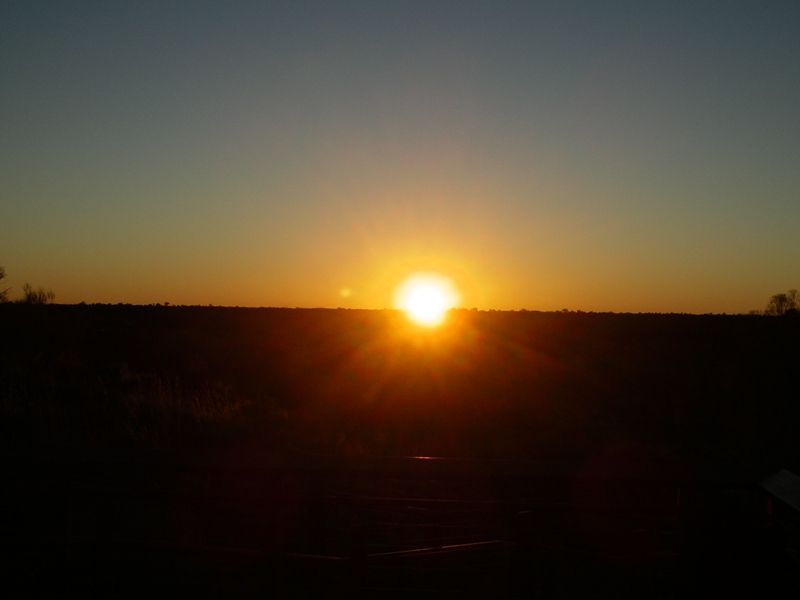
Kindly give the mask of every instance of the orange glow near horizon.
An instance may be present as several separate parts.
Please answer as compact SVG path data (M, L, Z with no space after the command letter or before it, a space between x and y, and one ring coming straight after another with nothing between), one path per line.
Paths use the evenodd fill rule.
M415 273L404 280L396 290L394 302L396 308L403 310L411 321L425 327L435 327L443 323L448 311L458 305L460 301L460 295L453 282L448 278L436 273Z

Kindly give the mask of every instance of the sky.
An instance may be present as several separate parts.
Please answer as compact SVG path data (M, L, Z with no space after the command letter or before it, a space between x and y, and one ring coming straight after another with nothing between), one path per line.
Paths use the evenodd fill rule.
M367 2L192 2L146 1L48 2L3 0L0 9L0 259L14 297L26 282L54 289L57 302L109 302L375 308L390 306L394 288L406 274L419 270L442 272L459 286L464 306L485 309L694 312L743 312L764 307L769 296L800 284L800 1L582 2L427 2L374 0Z

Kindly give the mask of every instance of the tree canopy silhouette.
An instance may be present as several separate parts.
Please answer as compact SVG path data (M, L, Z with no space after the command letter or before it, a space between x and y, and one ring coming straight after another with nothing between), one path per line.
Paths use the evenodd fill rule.
M769 300L766 308L764 314L772 316L781 316L787 314L797 313L800 308L800 298L796 289L791 289L786 292L773 295Z

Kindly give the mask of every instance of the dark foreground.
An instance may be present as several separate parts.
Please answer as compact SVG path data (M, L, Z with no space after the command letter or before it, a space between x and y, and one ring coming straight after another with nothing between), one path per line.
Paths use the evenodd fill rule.
M315 311L140 307L0 306L0 325L6 338L0 349L0 458L3 475L0 515L3 584L22 583L31 593L79 590L92 595L217 592L226 596L356 594L490 596L685 598L740 593L763 597L792 584L798 573L798 511L758 485L781 468L800 473L800 405L797 401L800 320L744 317L459 312L435 335L412 329L397 314L372 311Z
M733 593L764 597L792 583L798 571L798 521L790 509L771 499L738 469L691 472L664 463L634 480L600 474L567 462L520 462L414 458L351 459L310 457L282 461L232 455L204 459L139 453L98 458L5 459L2 509L7 581L17 580L32 592L80 591L100 595L163 590L185 593L216 592L227 596L278 593L282 596L427 593L475 597L533 594L548 598L596 597L665 598L704 597Z

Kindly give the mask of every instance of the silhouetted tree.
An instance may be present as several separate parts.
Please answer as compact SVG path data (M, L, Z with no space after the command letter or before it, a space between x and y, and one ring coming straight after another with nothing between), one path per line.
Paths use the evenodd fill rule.
M781 316L791 312L797 312L800 307L800 300L798 297L798 290L792 289L787 292L774 295L770 298L765 311L765 315L777 316Z
M9 288L0 289L0 302L8 302L8 294ZM2 267L0 267L0 283L6 276L5 269Z
M55 299L55 293L51 290L46 290L43 288L34 289L29 283L25 283L23 287L23 298L19 301L24 304L47 304L51 302Z

